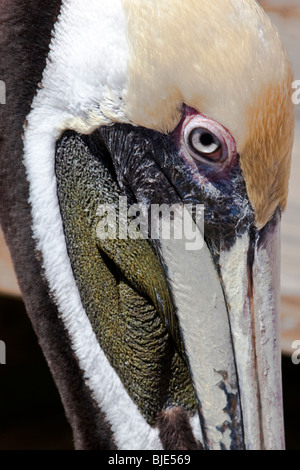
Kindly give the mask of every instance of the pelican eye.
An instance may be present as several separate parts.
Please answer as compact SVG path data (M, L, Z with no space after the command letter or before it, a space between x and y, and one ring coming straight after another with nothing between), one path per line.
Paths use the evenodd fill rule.
M182 141L183 147L193 159L207 164L224 166L226 159L229 164L232 157L236 152L236 147L235 142L229 131L220 124L212 119L200 114L193 114L187 116L183 122L182 129Z
M188 142L190 149L201 157L208 158L217 161L219 161L222 156L222 145L219 139L211 132L205 128L198 127L191 131L188 138Z

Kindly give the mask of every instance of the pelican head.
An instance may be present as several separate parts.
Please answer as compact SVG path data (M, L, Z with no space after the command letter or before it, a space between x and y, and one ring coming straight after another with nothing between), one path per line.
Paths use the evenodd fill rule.
M15 231L6 231L27 306L58 387L79 448L158 449L284 449L279 328L280 216L286 205L293 138L292 69L279 36L260 6L253 0L190 1L168 0L64 0L53 29L46 62L41 62L41 81L23 118L23 141L24 189L14 196L17 202L21 197L27 226L22 245L28 247L27 263L36 267L26 271L18 245L22 234L22 211L14 219ZM157 225L168 219L178 236L166 236ZM194 246L185 225L189 224L196 242ZM145 225L146 236L141 236L141 219ZM39 306L48 304L43 314ZM149 215L154 208L158 217Z

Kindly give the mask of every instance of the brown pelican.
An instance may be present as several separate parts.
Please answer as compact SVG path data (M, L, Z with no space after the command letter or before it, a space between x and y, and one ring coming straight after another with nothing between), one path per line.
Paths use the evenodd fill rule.
M1 223L11 251L26 307L57 385L74 434L76 449L283 449L284 443L281 385L279 324L279 217L286 204L293 134L292 75L290 63L277 33L259 5L253 0L186 1L172 0L57 0L32 2L1 2L1 80L6 84L6 105L1 106ZM188 236L170 239L162 236L133 240L119 235L113 240L98 233L104 216L98 208L109 203L115 210L116 220L121 220L120 200L127 208L138 203L147 210L155 205L178 208L204 204L204 241L202 249L190 250ZM200 225L193 210L193 233L203 241ZM173 209L174 225L178 219Z

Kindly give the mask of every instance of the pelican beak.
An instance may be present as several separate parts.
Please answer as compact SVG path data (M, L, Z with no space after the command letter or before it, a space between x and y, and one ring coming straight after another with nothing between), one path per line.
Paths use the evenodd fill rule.
M179 322L196 392L205 449L284 449L284 434L282 404L279 301L279 214L261 231L254 230L237 237L233 245L221 251L218 262L213 260L206 244L198 251L187 251L183 241L160 240L160 248L175 301Z
M237 239L236 243L229 250L222 253L220 257L220 273L228 308L228 315L232 337L240 395L245 445L246 449L284 449L284 434L282 396L281 373L280 318L280 215L276 213L272 221L267 224L263 230L253 232L252 237L248 233Z
M163 270L172 301L172 315L176 318L180 339L176 349L183 351L194 390L204 449L282 449L284 445L281 382L279 316L279 213L261 230L256 229L254 213L248 199L243 177L237 163L232 172L227 174L223 184L208 183L198 179L194 168L182 158L168 137L153 131L118 124L98 130L92 147L99 144L111 160L110 170L122 191L133 202L138 202L148 209L154 204L169 206L173 204L173 233L182 225L181 208L187 206L185 225L191 227L195 244L191 243L191 231L181 230L182 237L164 237L160 230L154 240L149 240ZM123 245L117 244L113 249L103 247L124 273L126 258L121 253ZM135 261L135 273L126 278L146 277L146 271L142 261ZM204 205L204 217L197 218L190 205ZM150 289L156 292L152 297L164 304L160 287ZM169 329L172 322L170 316L164 320ZM168 308L162 308L162 315L166 315ZM170 332L176 345L176 334Z

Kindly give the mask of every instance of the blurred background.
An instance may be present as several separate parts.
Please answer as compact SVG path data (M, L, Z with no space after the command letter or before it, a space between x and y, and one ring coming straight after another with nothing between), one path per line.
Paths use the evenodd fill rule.
M0 365L0 450L54 449L73 449L71 432L65 417L58 393L52 379L25 311L4 239L0 230L0 339L6 343L7 349L6 365ZM288 208L283 218L282 229L282 285L281 289L282 309L282 342L283 382L287 449L300 449L300 365L294 365L291 359L293 342L300 339L300 156L300 104L296 107L296 129ZM287 48L294 67L295 79L300 79L300 0L263 0L259 2L265 9L278 29Z

